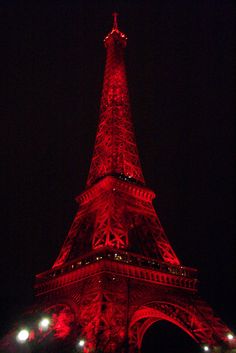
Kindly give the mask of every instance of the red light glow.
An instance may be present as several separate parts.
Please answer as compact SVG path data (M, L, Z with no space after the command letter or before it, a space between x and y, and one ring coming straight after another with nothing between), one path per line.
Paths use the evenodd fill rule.
M139 158L132 121L124 58L124 53L128 38L118 29L116 13L112 30L106 37L104 42L107 53L99 121L94 150L85 191L77 197L79 208L59 255L52 269L42 274L37 275L36 294L39 301L68 303L68 307L63 304L56 306L49 310L52 321L51 329L55 338L65 339L73 337L73 347L80 347L84 353L99 352L108 353L121 352L124 346L130 352L141 351L143 336L150 326L159 320L166 320L181 328L207 352L214 347L218 348L220 344L227 346L231 345L228 327L214 314L210 306L197 296L197 285L196 270L182 266L167 237L153 206L154 192L146 187Z

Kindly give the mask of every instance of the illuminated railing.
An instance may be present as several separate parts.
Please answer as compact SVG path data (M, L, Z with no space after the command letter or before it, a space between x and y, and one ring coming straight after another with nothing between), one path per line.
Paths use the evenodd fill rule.
M35 292L36 296L51 292L58 288L67 286L90 277L91 275L98 275L98 282L102 283L101 274L105 274L112 278L127 277L132 279L158 283L162 285L185 289L192 291L196 291L198 281L196 278L196 270L181 266L175 266L150 258L120 250L116 251L109 248L103 248L92 252L83 257L78 258L61 266L40 274L36 276Z
M102 260L106 259L117 262L148 269L156 271L189 278L196 278L196 270L191 268L180 266L176 266L163 262L132 253L120 250L104 249L105 248L89 253L85 256L69 262L62 266L37 275L37 280L43 280L56 277L63 274L73 271L77 269Z

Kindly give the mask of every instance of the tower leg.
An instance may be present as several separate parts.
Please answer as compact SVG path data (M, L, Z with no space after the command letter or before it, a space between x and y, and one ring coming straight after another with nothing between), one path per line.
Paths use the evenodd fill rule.
M99 352L104 353L128 353L127 344L128 321L127 319L128 311L127 304L128 300L127 291L127 279L121 278L113 274L103 274L95 277L86 283L86 293L84 293L80 305L80 314L79 321L82 327L81 336L85 341L84 352L87 353Z

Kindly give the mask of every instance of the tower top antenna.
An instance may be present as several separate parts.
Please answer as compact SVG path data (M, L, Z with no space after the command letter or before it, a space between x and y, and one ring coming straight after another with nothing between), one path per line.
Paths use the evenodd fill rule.
M117 30L118 28L117 18L119 14L117 12L113 12L115 13L112 13L113 19L114 17L113 26L113 30Z

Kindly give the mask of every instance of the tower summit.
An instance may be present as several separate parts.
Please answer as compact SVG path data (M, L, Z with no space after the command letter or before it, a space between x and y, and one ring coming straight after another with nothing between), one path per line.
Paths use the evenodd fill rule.
M119 13L115 12L112 14L114 20L113 24L113 28L114 30L118 30L118 24L117 20L118 14Z
M35 311L46 314L52 319L47 332L43 332L35 328L31 332L32 340L36 340L37 351L60 352L68 345L68 352L74 351L76 344L83 353L140 353L144 334L151 325L161 320L166 320L179 327L202 347L203 351L235 353L236 342L233 334L225 324L214 315L213 311L197 294L196 270L183 266L178 259L167 238L152 204L155 193L145 186L133 129L124 60L124 53L128 38L118 29L117 14L114 14L114 22L112 30L104 39L106 51L106 62L98 128L92 160L85 191L77 197L79 208L58 257L50 270L37 275L35 287L36 301Z
M127 42L127 37L118 28L117 17L118 13L113 13L114 21L112 31L104 38L104 43L107 52L104 78L100 110L99 124L97 132L93 156L87 182L88 187L92 185L100 179L108 175L123 178L128 178L140 184L144 185L144 180L139 158L132 121L124 58L124 53Z

